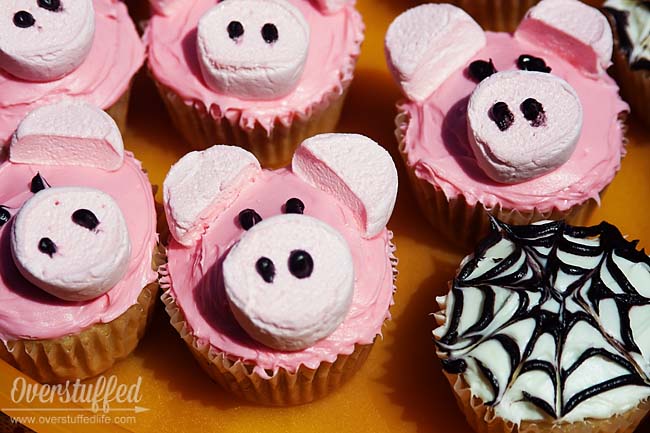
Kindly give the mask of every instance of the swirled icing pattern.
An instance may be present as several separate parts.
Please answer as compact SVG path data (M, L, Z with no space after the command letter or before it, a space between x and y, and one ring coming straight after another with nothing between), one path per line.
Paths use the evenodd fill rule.
M442 326L434 331L438 353L447 374L461 374L471 391L493 410L495 415L518 424L522 421L551 421L557 423L606 418L633 408L650 395L650 260L644 251L637 250L637 242L628 242L615 227L607 223L587 228L570 226L562 222L548 222L516 227L493 221L493 232L480 244L475 253L464 260L448 295L438 300L443 310L435 316Z

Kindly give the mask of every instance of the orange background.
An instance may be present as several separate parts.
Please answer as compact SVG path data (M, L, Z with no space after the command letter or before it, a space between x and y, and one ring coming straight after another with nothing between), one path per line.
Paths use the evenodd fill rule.
M397 162L401 185L395 212L388 226L394 231L400 264L393 318L384 326L384 338L378 340L366 364L356 376L340 390L322 400L306 406L287 408L266 408L253 406L237 400L223 391L204 374L170 325L161 303L157 307L151 328L134 354L114 367L105 375L117 374L121 383L132 384L142 375L143 383L141 406L151 410L137 415L137 422L123 427L134 432L168 432L201 431L228 432L434 432L439 433L472 431L458 409L435 355L431 335L435 297L446 292L446 286L464 253L440 239L420 214L409 187L393 134L394 105L401 95L390 77L384 62L383 37L391 19L417 2L402 0L359 0L358 4L367 26L366 40L339 128L340 132L355 132L368 135L389 149ZM621 171L605 194L602 207L591 219L594 224L604 219L618 226L633 239L643 239L641 246L650 246L650 145L647 131L634 120L630 122L628 154L624 160ZM146 74L141 73L135 83L132 96L129 129L125 137L126 147L134 152L149 172L153 184L161 185L169 166L189 150L172 128L164 108ZM5 364L0 364L0 407L16 407L8 401L11 383L18 372ZM39 431L89 431L89 426L34 426ZM639 427L638 432L650 432L650 419ZM115 431L115 426L105 426L92 431ZM134 14L139 15L144 5L135 5Z

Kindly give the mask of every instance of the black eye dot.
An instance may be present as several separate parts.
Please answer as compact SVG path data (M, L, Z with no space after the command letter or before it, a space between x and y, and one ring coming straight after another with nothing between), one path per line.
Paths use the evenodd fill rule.
M533 98L528 98L522 103L520 108L526 119L531 122L532 127L538 127L544 125L546 122L546 117L545 112L543 106L540 102Z
M492 107L489 114L491 119L495 122L500 131L504 131L508 129L514 122L514 116L505 102L497 102Z
M227 29L230 38L234 40L235 40L241 37L244 33L244 28L240 21L231 21L228 26Z
M546 65L545 61L541 58L536 57L531 55L524 54L518 57L517 65L520 70L533 71L541 72L550 73L552 69Z
M492 60L493 59L489 59L489 62L482 60L477 60L473 62L469 65L469 74L475 81L479 82L497 72Z
M72 213L72 219L74 223L87 229L93 231L100 223L100 222L92 211L85 209L79 209Z
M263 258L258 259L256 263L256 269L258 273L263 279L266 283L272 283L275 276L275 267L272 261L265 257L261 257Z
M260 215L252 209L245 209L239 213L238 219L241 227L245 230L249 230L251 228L256 224L262 221L262 219Z
M262 28L261 33L263 38L266 43L271 44L275 42L279 39L278 29L275 25L271 23L266 23Z
M30 191L35 194L36 193L46 188L46 184L49 188L49 183L41 176L39 171L32 179L30 185Z
M303 202L299 199L297 198L292 198L286 201L284 212L286 214L303 214L304 212L305 206Z
M35 24L35 20L32 14L26 11L19 11L14 14L13 21L14 25L20 28L29 28Z
M49 238L45 237L40 239L38 246L39 251L50 256L51 258L57 251L57 249L56 244Z
M305 251L301 250L294 250L290 255L288 265L290 271L292 275L299 279L303 279L308 277L312 274L314 265L313 260L310 254Z
M5 206L0 205L0 227L4 226L9 220L11 218L11 214L10 213Z
M61 10L61 5L60 0L38 0L38 6L49 11L51 11L56 12Z

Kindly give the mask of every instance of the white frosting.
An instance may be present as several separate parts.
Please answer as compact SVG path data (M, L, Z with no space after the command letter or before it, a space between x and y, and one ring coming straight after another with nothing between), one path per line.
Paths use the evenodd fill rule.
M275 99L287 95L295 88L303 72L309 47L310 35L309 25L300 11L286 0L228 0L218 4L204 14L198 25L197 40L199 62L203 77L207 85L216 91L246 99ZM264 26L274 26L277 36L277 40L270 42L264 38L262 30ZM234 37L229 31L229 27L235 25L240 26L241 35Z
M352 209L358 218L365 237L373 237L384 229L392 213L396 199L398 184L397 170L389 153L375 142L367 137L355 134L321 134L305 140L295 152L292 162L292 170L302 179L316 187L331 194Z
M563 165L573 154L582 130L583 115L582 106L576 92L567 82L556 76L541 72L517 71L508 71L494 74L482 81L474 91L469 100L467 112L469 141L478 164L488 176L498 182L507 183L517 183L543 175ZM513 118L513 123L504 130L499 128L491 111L496 102L506 103ZM526 119L523 112L524 101L532 98L541 104L543 110L537 122Z
M28 281L45 291L61 299L71 301L82 301L95 298L105 293L121 280L128 267L131 251L128 229L123 215L118 205L108 194L96 189L77 187L57 187L41 190L26 202L15 217L11 232L11 250L16 266ZM92 212L98 223L95 227L82 226L74 221L73 213L81 209ZM39 246L44 238L50 239L56 250L43 251Z
M412 100L423 101L435 91L449 76L462 67L486 44L485 32L464 10L449 4L425 4L408 10L396 18L389 27L385 39L386 56L390 70L406 95Z
M646 2L635 0L607 0L604 5L606 8L610 8L625 13L627 17L624 29L625 34L631 45L628 55L628 60L631 65L642 60L650 61L650 8Z
M85 102L69 100L64 100L57 103L40 107L29 113L21 122L13 135L10 147L10 161L16 163L50 165L87 166L111 171L119 169L123 165L124 147L121 134L114 120L104 111Z
M302 215L288 214L271 217L253 226L229 252L223 264L223 275L227 298L237 321L250 336L267 346L280 350L292 351L305 349L330 334L342 323L348 312L352 299L354 283L354 272L352 256L345 240L335 229L317 219ZM307 252L313 260L313 271L308 277L298 278L290 272L289 263L292 252L301 250ZM262 257L270 260L274 267L272 282L267 282L256 269L256 264Z
M445 312L436 314L436 320L443 325L434 331L439 354L449 369L458 369L472 392L493 410L495 415L515 423L544 420L559 425L591 419L605 419L631 409L650 396L650 383L648 365L650 342L650 299L635 288L650 285L650 260L610 226L604 225L588 229L578 229L555 222L542 222L533 226L518 228L497 223L499 228L479 246L477 252L464 260L451 292L437 301ZM571 277L571 283L546 285L546 276L552 281ZM626 336L628 328L631 332L631 340Z
M163 183L163 195L167 220L172 235L180 244L188 246L201 236L208 224L234 201L244 184L254 178L261 170L259 163L252 153L234 146L217 145L203 151L195 151L187 154L172 166Z
M84 61L92 46L95 29L95 16L92 0L62 0L60 10L52 11L38 6L38 1L12 0L3 0L0 4L0 68L21 79L40 82L56 80L72 72ZM29 15L34 23L27 27L19 27L13 22L17 13Z

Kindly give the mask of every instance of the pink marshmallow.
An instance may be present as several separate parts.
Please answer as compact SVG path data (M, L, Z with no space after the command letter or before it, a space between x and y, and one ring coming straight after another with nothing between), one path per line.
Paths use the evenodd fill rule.
M288 214L271 217L253 226L229 252L223 263L223 275L227 298L231 309L237 321L250 336L265 345L278 350L292 351L305 349L334 332L346 317L351 305L355 278L352 255L344 237L333 228L320 220L305 215ZM298 267L301 272L296 272L292 265L296 259L296 254L308 255L312 265L306 273L304 265ZM267 273L259 269L260 260L267 260Z
M435 91L450 75L465 65L486 43L485 33L479 25L463 10L455 6L447 4L426 4L411 9L398 16L389 27L385 40L386 55L390 70L405 94L412 100L423 101Z
M169 15L175 11L179 5L183 4L183 0L149 0L150 5L153 11L158 14L163 15Z
M56 80L72 72L85 60L93 43L95 28L95 16L92 0L62 0L60 9L52 11L39 6L37 1L13 0L2 0L0 4L0 68L12 75L24 80L41 82Z
M114 120L102 110L85 102L64 100L57 103L40 107L34 110L24 118L13 135L10 147L10 161L16 163L50 165L86 166L111 171L119 169L123 165L124 147L120 132Z
M189 153L179 160L170 170L163 184L164 206L171 234L182 245L189 246L201 236L208 224L234 201L245 184L253 179L261 170L259 163L252 154L238 147L233 146L217 145L203 151L196 151Z
M352 209L358 218L364 238L372 238L384 229L395 205L398 181L396 168L388 152L372 140L364 136L355 134L321 134L305 140L295 152L292 163L292 169L294 173L310 184L332 195Z
M348 4L354 4L354 0L312 0L321 11L327 14L335 13L339 11Z
M11 250L15 264L23 276L33 284L56 297L69 301L83 301L93 299L105 293L118 283L126 273L131 255L131 247L128 229L122 212L111 196L99 190L80 187L59 187L45 189L37 193L25 203L15 217L11 232Z
M583 114L581 102L573 88L565 81L551 74L539 72L519 71L508 71L494 74L481 82L470 97L467 112L469 140L478 164L488 176L498 182L507 183L517 183L540 176L557 168L566 162L573 153L581 133ZM494 106L499 102L506 103L513 119L504 130L500 129L497 121L499 117ZM532 98L541 104L543 111L534 121L524 116L525 101Z
M586 73L593 76L604 74L606 69L611 65L611 61L613 49L613 38L611 28L605 16L597 9L589 6L577 0L543 0L536 6L530 9L515 33L515 37L544 48L560 55L572 64ZM538 35L545 35L541 39Z
M302 75L308 52L310 37L309 25L300 11L286 0L228 0L216 5L203 16L198 24L197 41L199 61L203 77L207 85L216 91L246 99L275 99L289 94L297 85Z

